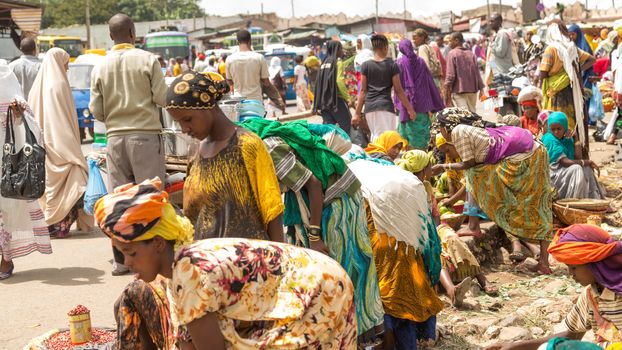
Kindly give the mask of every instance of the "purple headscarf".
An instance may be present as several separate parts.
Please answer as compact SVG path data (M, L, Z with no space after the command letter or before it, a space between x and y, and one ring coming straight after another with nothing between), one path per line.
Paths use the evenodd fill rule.
M424 60L415 53L411 41L407 39L402 39L399 44L399 51L404 55L396 61L400 71L400 78L402 86L408 99L416 113L437 112L444 109L444 103L436 86L429 70ZM395 105L399 112L401 122L405 122L409 120L409 114L399 99L395 95L394 100Z
M559 247L565 243L596 243L603 246L613 247L604 251L607 253L603 256L599 256L599 261L586 262L590 268L597 282L601 285L618 294L622 294L622 241L616 241L605 231L599 227L583 224L577 224L569 227L564 230L560 230L558 243ZM555 238L549 251L555 258L558 258L555 253ZM591 249L592 254L596 254L594 248L591 244L587 249ZM580 253L578 249L574 248L577 253Z

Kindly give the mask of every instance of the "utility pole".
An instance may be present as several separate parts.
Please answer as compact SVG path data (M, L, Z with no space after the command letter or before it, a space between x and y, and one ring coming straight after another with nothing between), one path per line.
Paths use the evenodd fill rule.
M406 7L406 0L404 0L403 3L403 11L404 9L403 15L405 21L407 19L406 10L407 12Z
M86 48L89 49L91 48L91 30L90 25L91 27L90 14L90 0L86 0L85 13L86 34L87 38Z
M291 4L292 18L296 17L295 16L294 5L294 0L291 0Z
M488 28L490 26L491 10L490 6L490 2L491 1L487 0L487 24Z
M502 15L502 2L503 1L499 0L499 14Z
M375 10L376 24L378 24L379 10L378 4L378 0L375 0L375 8L376 6Z

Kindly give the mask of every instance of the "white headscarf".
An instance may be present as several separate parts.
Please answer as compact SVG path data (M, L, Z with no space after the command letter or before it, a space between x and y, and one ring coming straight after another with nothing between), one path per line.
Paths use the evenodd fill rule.
M277 74L282 74L281 60L280 58L275 56L271 58L269 69L268 67L269 72L269 76L270 80L274 79L275 78Z
M359 71L362 64L367 61L373 59L373 55L371 39L366 34L362 34L358 36L357 41L360 40L362 44L360 49L357 54L354 61L356 70Z
M555 48L560 58L562 59L563 67L570 79L570 86L572 86L575 117L577 128L579 131L579 138L583 146L586 141L583 122L584 118L583 111L583 85L575 68L579 61L578 49L572 41L561 33L558 23L553 23L548 26L546 34L546 44Z
M85 191L88 175L88 167L84 156L81 147L76 110L66 72L65 66L69 61L69 54L60 48L52 48L47 52L29 95L28 101L44 133L44 142L46 150L46 188L45 195L41 198L40 203L48 225L59 223L68 215L74 206L83 195Z
M607 38L599 43L596 50L594 52L595 56L604 56L608 55L612 52L615 47L614 45L614 41L618 36L618 35L617 31L613 30L608 33Z

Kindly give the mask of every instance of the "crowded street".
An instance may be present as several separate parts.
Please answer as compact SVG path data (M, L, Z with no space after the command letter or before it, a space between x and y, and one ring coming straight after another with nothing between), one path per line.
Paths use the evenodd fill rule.
M251 4L241 0L215 4L197 0L138 1L42 0L0 0L0 311L0 350L222 350L281 349L414 350L418 349L549 350L622 350L622 83L622 12L612 3L516 1L424 4L419 7L414 0L329 3L321 0L313 8L296 0L282 7L274 0Z

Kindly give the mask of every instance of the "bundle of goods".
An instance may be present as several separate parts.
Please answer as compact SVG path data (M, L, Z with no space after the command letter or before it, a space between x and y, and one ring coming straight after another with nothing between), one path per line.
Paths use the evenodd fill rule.
M606 112L612 111L615 104L614 102L613 95L614 87L613 82L604 80L597 84L598 88L601 93L604 110Z
M113 350L116 337L116 330L107 328L91 328L90 311L84 305L79 305L68 312L70 329L58 329L52 330L43 335L32 340L23 350Z
M588 223L588 219L593 222L599 217L601 221L605 216L610 205L610 201L606 200L592 199L566 199L553 202L553 209L554 213L559 220L566 225L581 224Z

